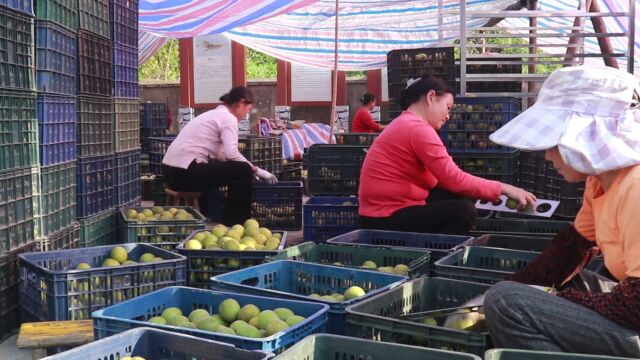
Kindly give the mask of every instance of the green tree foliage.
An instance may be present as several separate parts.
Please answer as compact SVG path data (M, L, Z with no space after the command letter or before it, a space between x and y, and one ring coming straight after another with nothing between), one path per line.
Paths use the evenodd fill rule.
M276 80L277 76L277 62L275 58L247 47L246 55L247 65L246 63L247 71L247 80Z
M177 39L169 39L157 53L153 56L144 64L139 67L139 78L141 82L148 81L176 81L180 79L180 70L179 47Z

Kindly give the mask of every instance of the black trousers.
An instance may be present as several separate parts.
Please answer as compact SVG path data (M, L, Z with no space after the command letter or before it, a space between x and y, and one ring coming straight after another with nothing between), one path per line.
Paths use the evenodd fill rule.
M243 224L245 220L251 217L251 209L252 169L248 163L235 161L211 161L207 163L198 163L193 161L187 170L163 165L163 171L167 186L176 191L194 191L202 193L199 202L201 212L205 215L209 215L209 191L215 191L222 186L228 186L228 195L225 205L223 223L228 226L236 224Z
M431 190L425 205L411 206L398 210L389 217L377 218L360 216L360 226L364 229L370 229L411 232L428 233L453 234L463 235L468 233L475 224L476 216L476 210L473 201L459 196L442 189L436 188Z

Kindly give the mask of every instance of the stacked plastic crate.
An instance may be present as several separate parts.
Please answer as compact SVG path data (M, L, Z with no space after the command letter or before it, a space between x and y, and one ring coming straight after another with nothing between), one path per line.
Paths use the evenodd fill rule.
M40 163L41 167L40 182L40 224L41 236L38 240L38 250L43 251L77 247L79 241L76 217L76 104L77 4L73 2L49 0L40 0L35 2L35 54L37 98L37 113L39 128Z
M151 144L154 138L160 138L164 136L167 125L167 111L165 103L155 103L147 102L140 105L140 142L142 154L141 157L141 169L142 175L141 179L142 197L143 200L153 201L157 204L164 204L165 197L164 192L164 181L160 167L151 164Z
M130 0L110 0L110 29L112 42L113 86L114 125L115 129L113 140L115 151L114 180L113 197L115 206L134 206L140 204L140 139L138 73L138 2Z
M77 116L76 139L77 163L76 182L77 215L80 223L80 246L109 244L113 241L115 234L115 214L113 192L115 153L113 137L114 129L114 113L112 61L112 46L111 42L109 0L83 0L78 2L77 79Z
M16 329L19 323L18 275L17 268L18 254L34 250L39 229L37 222L39 207L38 123L36 113L36 97L33 67L34 63L34 15L31 1L11 2L0 2L0 340Z

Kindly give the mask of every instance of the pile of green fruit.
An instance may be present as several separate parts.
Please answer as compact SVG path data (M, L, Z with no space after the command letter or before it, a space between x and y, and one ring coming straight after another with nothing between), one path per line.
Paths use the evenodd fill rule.
M156 324L167 325L233 335L251 338L263 338L273 335L299 323L306 318L296 315L288 308L277 308L273 310L262 310L254 304L249 304L242 306L234 299L228 298L220 303L217 314L212 314L204 309L195 309L186 317L178 307L170 307L165 309L160 316L151 317L147 322Z
M133 208L127 209L125 213L127 220L143 223L151 221L193 220L195 216L183 209L178 209L174 207L167 209L160 206L153 206L155 207L137 210Z
M395 274L404 276L408 276L409 268L406 264L398 264L394 266L378 267L374 261L368 260L361 265L361 267L370 270L377 270L381 272ZM333 265L342 266L342 264L338 262L339 263L333 263Z
M144 263L155 262L165 260L162 258L154 255L150 253L145 253L138 258L138 262L129 259L129 255L126 249L120 246L116 246L111 250L109 258L105 259L99 267L115 267L123 265L131 265L139 263ZM81 263L76 266L76 270L84 270L92 268L90 264L85 263Z
M329 295L325 295L313 294L309 295L310 298L318 299L331 302L339 302L348 301L365 295L366 293L361 287L357 286L352 286L345 291L344 294L337 293L333 293Z
M228 229L225 225L217 225L209 231L200 231L193 236L193 238L185 242L184 248L190 250L199 250L203 249L208 250L245 251L254 251L258 250L273 251L279 248L282 238L281 233L272 233L268 228L260 227L258 222L254 219L249 219L242 225L237 224Z

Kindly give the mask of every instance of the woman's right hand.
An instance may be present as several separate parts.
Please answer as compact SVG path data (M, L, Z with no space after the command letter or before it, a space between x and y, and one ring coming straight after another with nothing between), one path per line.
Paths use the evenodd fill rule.
M278 181L277 177L269 172L265 170L258 167L256 173L257 176L265 182L269 184L276 184Z
M528 207L535 208L536 200L536 196L533 194L525 190L506 183L502 183L502 188L501 193L507 196L508 198L516 200L518 203L518 209L522 210Z

